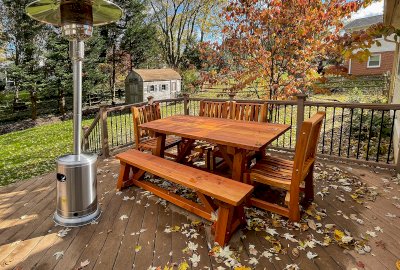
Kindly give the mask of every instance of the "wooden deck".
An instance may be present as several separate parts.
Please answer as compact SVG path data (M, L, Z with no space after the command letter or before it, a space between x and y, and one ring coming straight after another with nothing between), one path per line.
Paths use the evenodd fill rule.
M248 222L250 227L236 233L230 243L230 252L221 250L213 244L209 224L169 204L165 204L156 197L137 188L132 188L116 194L115 187L118 171L118 163L114 158L100 162L98 177L98 192L102 213L98 223L65 231L63 236L62 227L55 226L52 217L55 207L55 175L49 174L5 187L0 188L0 269L171 269L163 266L185 269L185 261L189 269L230 269L229 265L239 264L258 269L284 269L289 265L297 265L302 269L396 269L396 261L400 259L400 183L387 171L375 172L369 168L343 164L330 164L321 160L316 176L317 190L326 196L316 195L317 212L308 213L314 217L299 224L301 229L267 213L249 210ZM335 224L337 232L348 231L360 244L362 235L365 239L363 244L367 252L363 256L354 250L354 242L341 248L334 239L334 229L326 229L325 224ZM368 190L380 193L374 202L367 200L362 204L355 202L350 196L363 182L369 186ZM332 242L327 246L321 246L315 241L328 242L327 235ZM309 251L318 256L310 260L306 255ZM364 190L361 194L374 196ZM315 230L314 223L318 227L320 222L322 227ZM192 254L201 256L196 266L197 257Z

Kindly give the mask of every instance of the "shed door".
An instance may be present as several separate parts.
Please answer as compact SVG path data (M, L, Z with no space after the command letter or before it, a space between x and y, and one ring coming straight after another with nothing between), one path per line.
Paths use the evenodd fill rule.
M172 82L171 85L171 98L176 98L176 82Z

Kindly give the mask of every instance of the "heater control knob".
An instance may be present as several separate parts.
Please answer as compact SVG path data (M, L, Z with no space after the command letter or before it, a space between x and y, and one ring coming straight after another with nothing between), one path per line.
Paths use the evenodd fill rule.
M67 181L66 180L66 176L60 173L57 173L57 177L56 175L58 181L63 182Z

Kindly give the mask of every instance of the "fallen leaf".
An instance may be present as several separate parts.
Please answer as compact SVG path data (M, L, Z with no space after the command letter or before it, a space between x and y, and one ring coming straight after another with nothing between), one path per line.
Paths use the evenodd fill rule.
M249 261L249 264L253 265L257 265L259 263L257 259L255 257L251 257Z
M307 255L307 258L311 260L312 259L313 259L319 255L310 251L308 251L306 255Z
M122 220L128 219L128 216L126 215L121 215L119 219Z
M400 261L399 259L396 263L396 266L397 270L400 270Z
M90 264L90 261L88 260L86 260L80 263L80 268L83 268Z
M191 258L188 259L192 262L193 267L197 267L199 262L200 262L200 255L194 254L193 255Z
M365 264L363 262L359 261L356 263L357 267L364 269L365 268Z
M137 245L135 248L135 252L138 252L143 248L139 245Z
M189 269L190 266L189 265L186 261L183 262L178 265L178 270L185 270Z
M300 252L299 251L297 248L293 248L292 250L292 254L295 258L299 257Z
M317 230L317 228L315 222L312 220L310 218L307 222L308 225L311 229L316 230Z
M57 260L63 257L64 253L64 251L59 251L55 253L52 255L56 257L56 261Z

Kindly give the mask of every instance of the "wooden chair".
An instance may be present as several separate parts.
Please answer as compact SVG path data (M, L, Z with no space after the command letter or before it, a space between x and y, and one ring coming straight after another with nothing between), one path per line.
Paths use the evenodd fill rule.
M215 101L206 101L202 100L200 103L199 112L199 116L205 117L222 118L229 118L229 110L230 106L229 101L221 101L223 102ZM205 156L205 160L206 166L208 170L214 170L216 165L214 156L216 152L218 152L216 145L210 144L206 142L201 141L197 141L194 145L194 150L200 154Z
M266 122L267 120L267 107L265 103L261 104L257 103L238 103L234 101L232 102L231 102L229 111L230 111L230 119L249 121L262 122Z
M211 101L200 101L199 116L209 117L220 118L228 118L228 116L229 102L224 102L226 101L221 102Z
M144 151L154 151L156 148L156 144L157 140L152 136L155 135L150 133L146 130L142 130L139 126L141 124L159 119L161 119L161 114L159 102L151 104L139 107L131 107L133 117L135 146L137 150ZM173 147L177 145L181 142L181 139L175 136L167 136L165 142L165 149ZM168 153L164 153L168 156L175 156Z
M287 217L292 221L300 221L300 210L299 205L301 184L304 182L304 201L308 203L314 199L313 180L313 170L316 157L317 146L322 123L325 116L325 112L318 112L309 119L303 122L296 144L294 159L293 161L284 159L267 156L257 162L244 176L245 182L253 184L258 183L264 184L283 189L287 191L285 199L285 203L289 207L285 207L265 201L254 197L250 199L252 205Z

